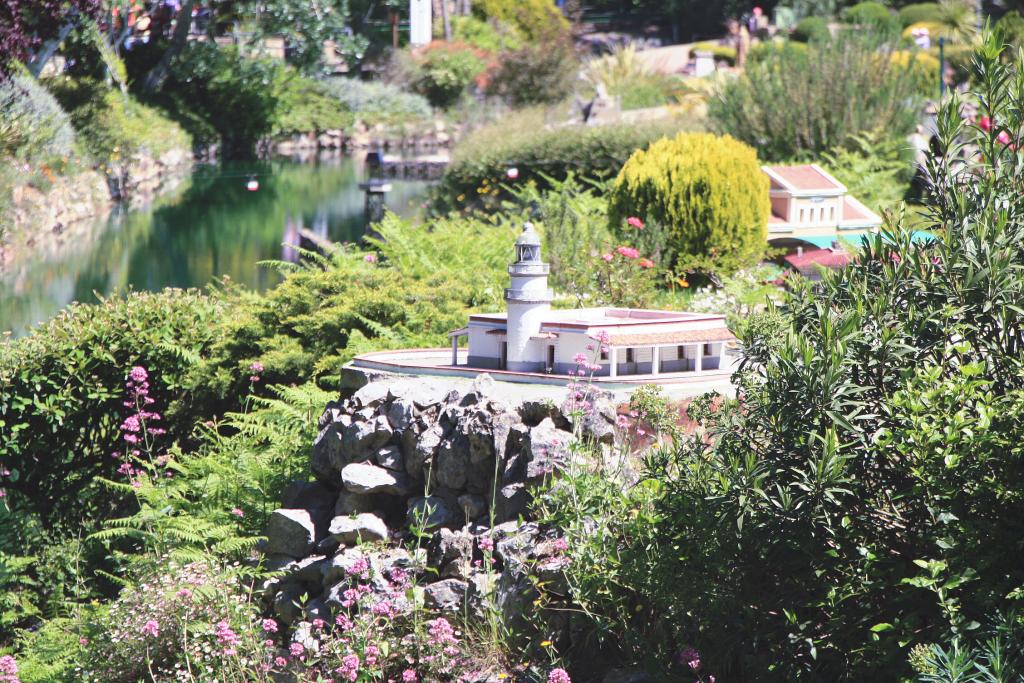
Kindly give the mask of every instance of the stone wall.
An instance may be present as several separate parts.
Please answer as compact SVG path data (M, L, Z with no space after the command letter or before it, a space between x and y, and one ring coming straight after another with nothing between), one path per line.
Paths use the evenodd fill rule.
M282 574L264 586L264 598L283 622L291 624L314 618L330 618L348 584L344 568L364 554L379 573L396 566L417 573L429 610L448 611L479 608L478 602L489 594L513 621L530 592L529 571L558 574L560 548L554 531L542 529L529 518L531 491L575 457L567 446L576 436L600 443L608 455L615 438L613 404L600 398L577 427L566 410L550 402L508 398L508 391L485 374L472 383L457 384L436 378L416 379L369 375L351 369L342 382L357 389L328 405L320 419L321 430L311 451L310 466L316 481L295 483L270 519L264 551L269 565ZM417 558L402 546L411 539L411 527L423 528L430 536ZM483 544L494 546L494 567L480 568Z

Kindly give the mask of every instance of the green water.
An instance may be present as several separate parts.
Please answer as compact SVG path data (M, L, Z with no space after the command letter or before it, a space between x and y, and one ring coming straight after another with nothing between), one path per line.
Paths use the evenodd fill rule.
M357 241L365 232L364 195L357 184L367 178L363 165L350 157L310 164L281 161L197 166L190 178L149 206L120 212L83 230L77 229L58 249L20 260L0 274L0 331L10 330L18 337L30 326L49 318L73 301L94 302L97 296L131 288L154 291L167 287L204 287L221 275L260 291L275 284L280 277L274 269L259 265L259 261L294 259L294 250L283 245L297 243L296 229L301 226L337 242ZM387 197L388 208L405 217L417 214L428 187L426 182L396 181ZM247 179L254 174L260 186L254 193L246 189Z

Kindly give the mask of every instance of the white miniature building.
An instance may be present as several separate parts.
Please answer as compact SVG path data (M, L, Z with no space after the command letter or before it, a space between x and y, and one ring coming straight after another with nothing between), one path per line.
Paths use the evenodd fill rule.
M770 178L771 213L768 224L768 241L774 246L797 246L801 241L818 247L828 248L841 237L858 238L876 230L882 223L882 218L873 212L857 199L849 195L845 186L816 164L792 166L764 166L762 170Z
M516 261L510 265L511 287L505 290L507 313L471 315L467 326L450 333L452 366L459 366L459 338L468 337L467 367L473 369L566 375L575 373L584 357L587 365L601 366L592 375L610 378L641 375L680 377L731 373L732 369L725 350L736 341L722 315L650 310L606 308L551 310L552 295L547 282L549 266L542 261L540 238L528 222L516 243Z

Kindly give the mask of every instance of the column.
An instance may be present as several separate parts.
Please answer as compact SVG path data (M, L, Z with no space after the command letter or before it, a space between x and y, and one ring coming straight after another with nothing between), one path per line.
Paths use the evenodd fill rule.
M618 373L617 367L618 363L618 349L615 347L611 347L609 351L610 369L610 377L617 377Z
M660 347L654 346L652 349L652 374L657 376L660 372Z
M455 335L451 337L452 351L452 355L451 366L458 366L458 343L459 337Z
M697 375L702 374L703 356L703 344L697 344L695 348L696 352L696 362L695 366Z

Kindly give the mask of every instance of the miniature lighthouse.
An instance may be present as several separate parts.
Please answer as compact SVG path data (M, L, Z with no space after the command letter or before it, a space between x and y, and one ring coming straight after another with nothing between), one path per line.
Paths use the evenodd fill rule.
M545 315L549 312L553 294L548 285L549 265L541 261L541 241L532 224L527 222L522 233L516 241L516 261L508 266L512 285L504 291L507 305L507 369L513 371L534 371L537 364L530 353L531 338L539 334Z

